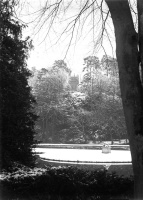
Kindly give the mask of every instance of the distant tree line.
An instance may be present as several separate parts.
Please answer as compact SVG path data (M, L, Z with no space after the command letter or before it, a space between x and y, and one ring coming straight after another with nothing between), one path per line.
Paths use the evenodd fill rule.
M36 111L39 116L39 119L36 124L35 128L37 132L36 139L45 143L80 143L99 142L105 140L117 140L126 139L126 129L124 116L120 94L118 72L116 59L105 55L101 60L94 56L90 56L84 59L83 78L76 92L71 91L70 84L70 78L71 72L66 63L62 60L56 61L51 68L44 68L40 70L32 69L33 76L29 79L29 83L31 86L37 102Z

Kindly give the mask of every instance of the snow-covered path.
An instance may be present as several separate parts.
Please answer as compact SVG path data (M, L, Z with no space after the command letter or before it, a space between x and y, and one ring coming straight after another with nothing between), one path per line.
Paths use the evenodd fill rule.
M131 155L130 151L124 150L111 150L111 153L106 154L101 152L103 151L101 150L82 149L69 149L43 148L36 148L35 151L37 152L41 152L41 154L39 154L41 158L46 159L66 161L91 162L102 162L106 163L110 162L125 163L130 163L131 161Z

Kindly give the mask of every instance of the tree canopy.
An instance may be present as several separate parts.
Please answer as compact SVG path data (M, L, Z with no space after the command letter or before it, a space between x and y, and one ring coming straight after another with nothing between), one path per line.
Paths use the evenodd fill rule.
M78 88L77 91L70 88L70 81L72 76L68 78L68 70L61 68L55 69L55 60L53 67L37 70L33 68L32 72L33 76L29 79L29 83L35 96L37 101L36 110L37 113L40 117L36 124L37 137L36 138L42 142L47 143L88 143L91 141L98 144L100 141L109 140L113 141L116 140L126 139L126 131L125 122L122 105L120 94L119 83L118 84L119 79L117 74L112 73L113 69L112 62L108 63L108 70L106 65L103 64L103 59L100 60L96 57L88 57L83 60L92 59L96 62L88 62L88 66L84 66L84 74L83 79ZM88 80L84 77L89 73L91 78ZM98 69L94 68L94 64L98 63ZM111 61L115 59L110 58ZM85 67L88 67L87 71Z
M28 57L28 52L31 47L31 42L27 39L22 41L22 30L24 26L14 19L13 15L15 3L14 1L1 0L0 19L1 23L0 34L1 41L0 46L0 52L1 90L1 100L2 104L1 111L1 123L2 127L1 134L1 158L2 168L12 167L15 162L29 166L34 166L35 158L33 154L32 148L36 142L34 138L35 132L34 128L35 120L38 118L34 112L34 108L35 100L31 93L31 90L28 84L28 79L31 74L27 67L26 60Z

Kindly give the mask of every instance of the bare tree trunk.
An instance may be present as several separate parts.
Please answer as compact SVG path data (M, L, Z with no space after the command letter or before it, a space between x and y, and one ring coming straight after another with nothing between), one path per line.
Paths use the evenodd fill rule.
M142 0L138 0L137 2L138 16L138 31L139 47L139 59L141 63L141 74L142 86L143 84L143 2Z
M138 37L135 31L131 14L128 2L128 0L105 0L109 8L113 22L115 30L116 44L116 51L119 70L119 75L121 94L126 123L129 140L132 158L133 169L134 175L134 191L135 199L143 199L143 89L139 73L139 65L138 54L139 56L138 47Z
M2 85L1 76L1 67L0 70L0 172L2 168L2 108L1 110L2 106L2 94L1 83ZM1 48L0 51L1 53Z
M1 172L2 164L2 87L1 89L2 85L2 81L1 78L2 72L1 74L2 70L2 65L0 68L0 170ZM1 49L2 49L1 47L2 43L2 39L3 25L2 15L0 15L0 61L1 59L1 52L2 54ZM2 6L1 4L2 4L0 1L0 9ZM0 195L1 197L1 193Z

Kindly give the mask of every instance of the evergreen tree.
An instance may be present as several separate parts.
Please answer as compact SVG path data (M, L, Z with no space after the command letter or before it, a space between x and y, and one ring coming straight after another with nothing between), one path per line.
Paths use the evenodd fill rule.
M1 23L0 38L1 45L0 52L0 57L1 79L1 100L2 104L1 109L2 128L1 135L1 158L2 168L11 167L15 161L16 162L29 166L34 166L35 155L32 152L32 148L35 143L34 136L35 133L34 128L34 123L37 117L34 113L33 109L35 101L31 93L30 87L28 85L28 79L31 74L27 68L26 60L28 57L28 51L32 46L30 41L26 40L22 40L22 29L24 26L19 23L14 17L14 11L15 2L11 0L1 0L0 19Z

